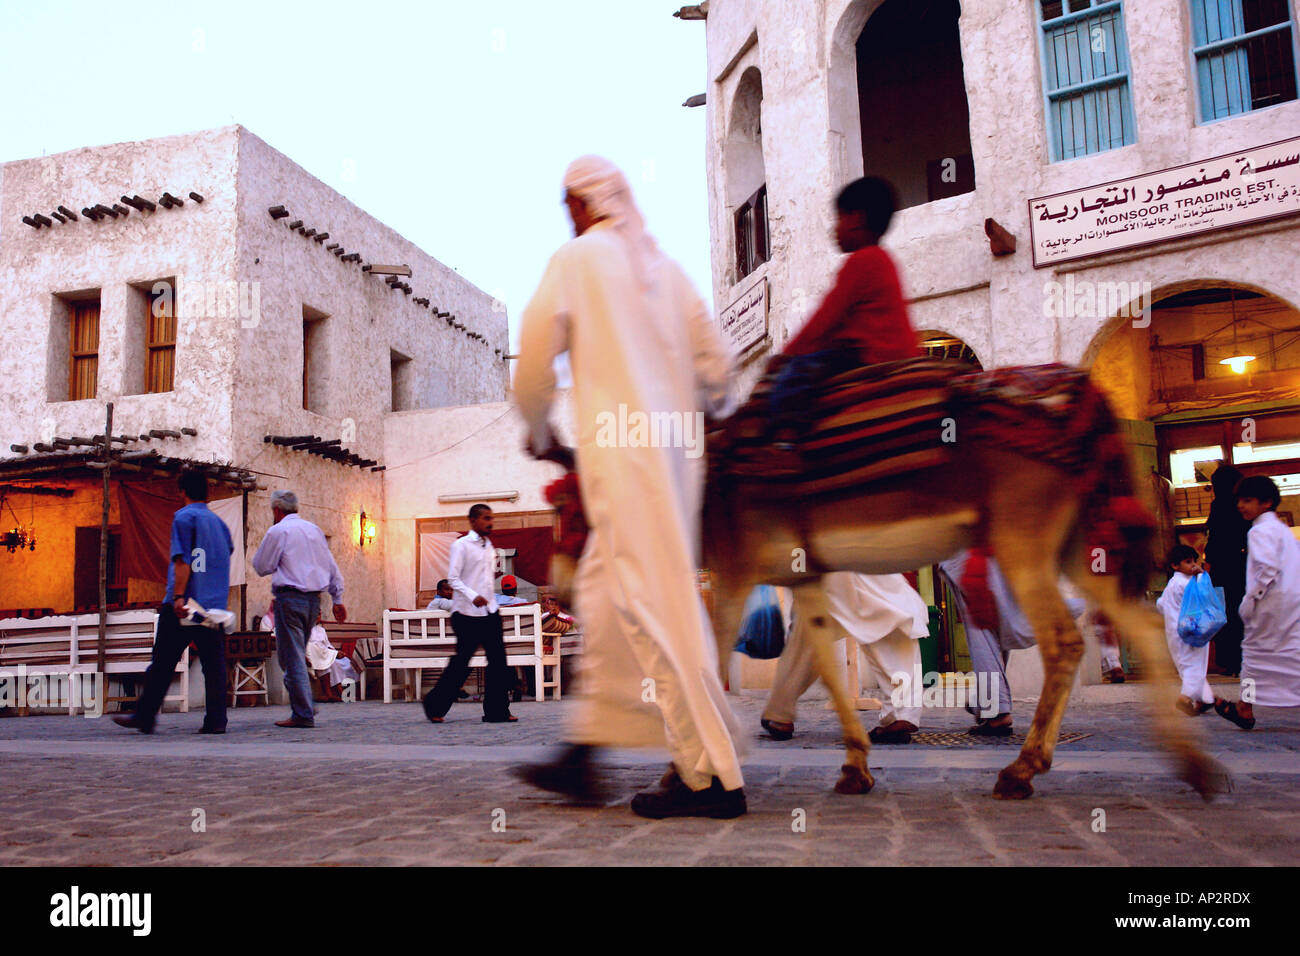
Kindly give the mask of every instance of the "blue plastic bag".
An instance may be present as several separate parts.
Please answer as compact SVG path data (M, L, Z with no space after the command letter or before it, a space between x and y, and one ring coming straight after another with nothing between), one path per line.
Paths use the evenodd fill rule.
M745 604L736 650L756 659L771 659L779 657L785 646L785 627L779 604L776 589L770 585L761 585L753 590Z
M1207 644L1227 622L1224 590L1213 586L1210 576L1207 572L1202 572L1191 579L1185 588L1178 620L1178 635L1185 644L1194 647L1201 647Z

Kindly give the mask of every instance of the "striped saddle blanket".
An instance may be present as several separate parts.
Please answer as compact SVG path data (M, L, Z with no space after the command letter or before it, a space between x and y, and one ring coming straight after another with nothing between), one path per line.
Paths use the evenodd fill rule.
M808 428L798 444L805 467L801 474L773 473L770 454L769 419L770 378L761 381L746 404L709 437L710 470L712 475L724 475L734 481L767 485L795 495L819 494L948 463L955 434L950 410L950 382L971 370L968 364L919 358L862 367L827 379L807 415Z

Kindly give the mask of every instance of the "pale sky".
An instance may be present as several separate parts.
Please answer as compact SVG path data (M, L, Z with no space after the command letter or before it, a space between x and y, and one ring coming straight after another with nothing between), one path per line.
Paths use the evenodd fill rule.
M178 2L174 0L31 2L0 0L0 87L8 91L0 108L0 163L77 148L144 139L239 123L365 210L507 305L514 348L519 315L551 254L572 233L560 201L562 171L574 157L593 152L608 156L626 171L650 229L666 252L680 261L707 302L711 297L705 158L705 110L679 105L706 87L704 23L675 20L673 0L611 0L599 4L537 0L389 2Z

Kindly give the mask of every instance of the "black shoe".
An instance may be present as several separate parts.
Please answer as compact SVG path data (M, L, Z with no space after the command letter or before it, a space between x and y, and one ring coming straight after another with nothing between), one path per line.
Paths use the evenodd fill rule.
M507 713L506 715L499 717L493 717L491 718L486 715L482 717L482 722L489 723L509 723L518 722L519 718Z
M137 714L129 715L112 715L111 718L115 724L129 729L133 729L145 734L149 734L153 733L153 726L147 727L139 723Z
M218 728L211 728L203 725L197 732L199 734L216 734L218 735L226 733L226 727Z
M669 786L663 789L639 793L631 800L631 809L638 815L654 819L673 817L698 816L719 819L735 818L748 812L743 788L728 791L724 789L719 779L714 777L709 788L699 791L692 791L678 778Z
M433 706L433 691L431 690L422 698L422 705L427 718L433 722L443 722L444 715L437 714Z
M567 796L576 803L591 805L601 805L607 800L607 793L595 761L596 748L585 745L570 744L565 747L553 762L526 765L512 769L513 775L537 788Z

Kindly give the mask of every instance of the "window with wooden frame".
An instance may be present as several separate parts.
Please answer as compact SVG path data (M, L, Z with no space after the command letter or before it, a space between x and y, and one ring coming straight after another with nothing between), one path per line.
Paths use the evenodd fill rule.
M327 314L304 304L303 309L303 409L326 415L329 403L330 366L329 345L327 334Z
M734 215L736 250L737 281L745 278L769 259L770 249L767 209L767 191L765 183L737 209Z
M1040 37L1051 160L1055 163L1136 143L1136 130L1130 95L1128 49L1120 0L1040 0Z
M1191 0L1192 51L1196 69L1201 121L1206 122L1297 99L1297 79L1293 17L1288 0Z
M69 400L94 399L97 393L97 381L100 315L100 300L96 298L92 300L82 300L69 303L70 321L70 345Z
M173 391L174 386L176 327L174 284L167 282L158 282L153 285L148 296L149 307L146 315L145 392L152 393Z

